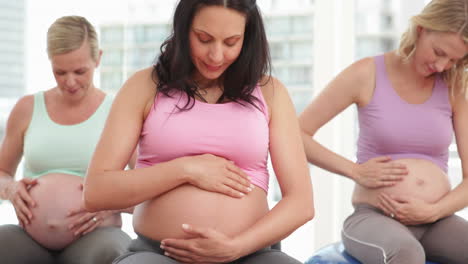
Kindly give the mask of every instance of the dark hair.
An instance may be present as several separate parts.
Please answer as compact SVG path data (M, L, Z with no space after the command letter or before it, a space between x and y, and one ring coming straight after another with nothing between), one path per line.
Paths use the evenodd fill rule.
M170 92L175 90L185 92L188 97L186 104L181 110L188 110L192 108L195 102L195 97L198 93L196 84L190 78L195 68L190 55L189 33L193 18L200 9L207 6L223 6L245 14L246 21L243 45L238 58L223 72L223 93L217 102L228 100L242 104L246 102L255 106L254 101L259 100L252 93L264 75L270 76L271 64L268 44L262 19L255 0L180 0L175 10L172 33L161 46L160 53L152 72L153 79L157 84L157 90L170 97Z

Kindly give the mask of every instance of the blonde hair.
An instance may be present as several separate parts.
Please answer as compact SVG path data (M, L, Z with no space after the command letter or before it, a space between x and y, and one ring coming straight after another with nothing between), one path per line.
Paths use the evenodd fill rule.
M91 56L93 60L97 61L99 57L99 48L96 30L86 18L79 16L65 16L56 20L49 28L47 34L47 51L49 59L55 55L67 53L79 49L86 40L90 47Z
M432 0L429 4L425 6L421 13L411 18L409 27L405 33L403 33L397 53L407 62L414 54L416 47L415 45L418 37L417 28L419 26L431 31L446 32L456 33L460 35L466 44L468 41L468 0ZM468 56L465 56L454 64L452 68L443 73L444 78L451 90L453 96L455 88L459 88L459 92L468 98L468 93L467 89L468 83L468 72L466 71L468 66Z

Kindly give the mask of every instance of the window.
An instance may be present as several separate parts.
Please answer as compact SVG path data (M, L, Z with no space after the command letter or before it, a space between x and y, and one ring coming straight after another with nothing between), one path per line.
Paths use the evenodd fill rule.
M384 36L362 36L357 39L356 48L356 58L361 58L369 56L374 56L389 51L393 50L397 48L397 40L393 38Z
M104 90L111 92L115 92L119 90L123 83L123 74L119 72L115 71L111 72L102 72L101 75L101 88Z
M130 67L131 65L131 71L135 71L139 69L145 68L151 66L156 57L159 53L159 48L157 47L140 47L138 48L134 48L130 50L129 51L129 58L131 62Z
M273 17L266 20L267 21L266 26L268 35L272 36L280 36L288 34L290 31L290 19L287 17Z
M307 84L311 83L311 78L312 74L311 72L311 68L307 66L298 66L296 67L291 67L289 70L289 83L296 85L299 84Z
M0 97L16 98L22 95L25 91L25 74L26 68L24 63L25 57L25 48L26 42L25 29L26 9L24 0L19 0L17 1L1 1L0 4L0 74Z
M293 33L294 34L312 34L313 32L313 19L312 15L308 16L294 16L289 18L290 20L290 24L291 28L289 34Z
M110 43L110 44L117 43L122 43L124 38L123 29L123 27L118 25L119 26L105 26L101 27L101 33L100 40L103 44L104 45Z
M123 50L120 48L107 48L109 49L105 49L102 58L102 66L105 67L111 67L115 66L120 65L123 63Z
M291 42L290 47L291 57L294 61L303 62L311 62L313 58L313 43L310 41L294 41L296 42Z
M281 42L274 42L270 43L270 51L272 60L275 61L284 60L289 58L289 47L287 43Z

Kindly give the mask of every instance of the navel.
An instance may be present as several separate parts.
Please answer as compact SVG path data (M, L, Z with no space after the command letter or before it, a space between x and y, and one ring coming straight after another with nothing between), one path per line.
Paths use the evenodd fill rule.
M416 179L416 184L419 186L421 186L425 184L425 181L421 179L417 178Z

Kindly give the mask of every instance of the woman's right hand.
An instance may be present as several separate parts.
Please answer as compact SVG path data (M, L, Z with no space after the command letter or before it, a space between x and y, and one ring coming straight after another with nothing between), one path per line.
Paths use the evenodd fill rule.
M196 156L184 157L179 159L185 175L187 175L190 184L208 191L221 193L236 198L241 198L250 192L254 187L246 173L232 162L223 158L210 154L205 154Z
M33 217L32 213L30 208L37 206L35 202L32 198L29 193L29 189L33 186L37 184L37 179L24 178L24 179L17 181L12 182L8 189L8 200L13 204L18 219L21 226L24 226L25 224L29 224Z
M371 188L377 188L393 186L398 182L403 180L404 176L408 174L408 169L407 171L406 165L391 160L391 158L386 156L382 156L371 159L361 164L356 164L352 177L355 181L357 183L364 187Z

